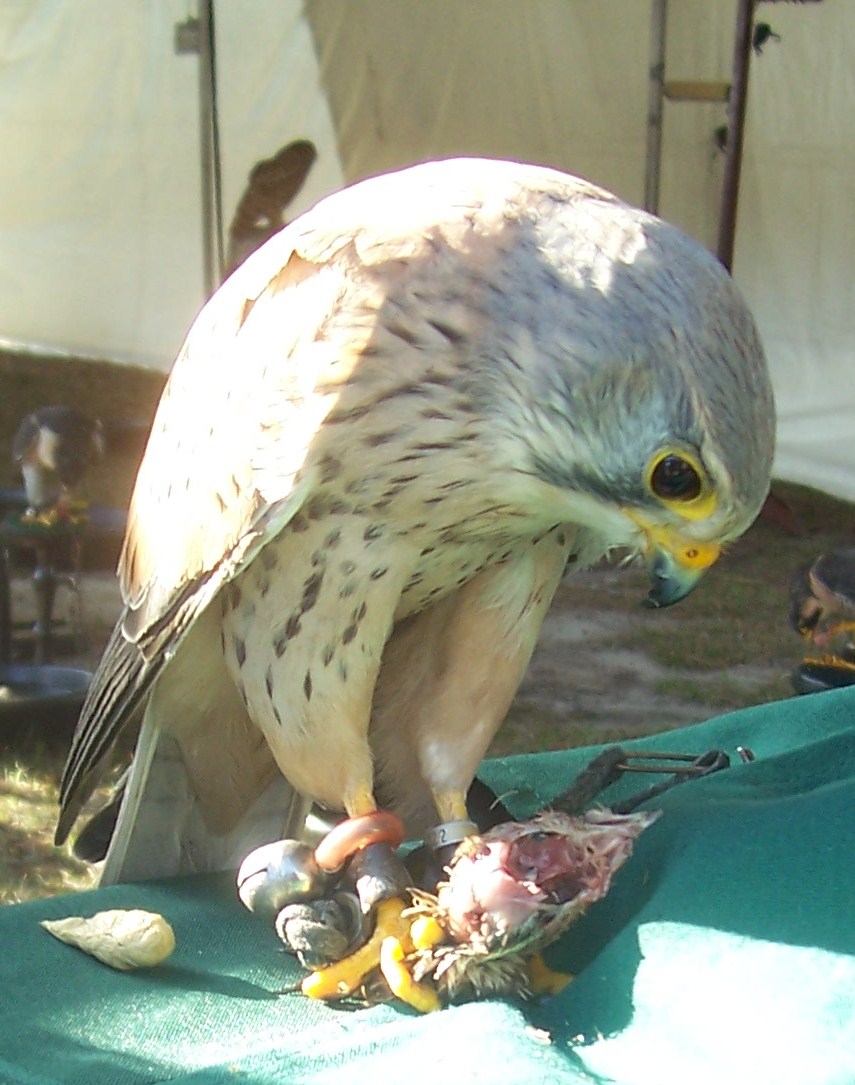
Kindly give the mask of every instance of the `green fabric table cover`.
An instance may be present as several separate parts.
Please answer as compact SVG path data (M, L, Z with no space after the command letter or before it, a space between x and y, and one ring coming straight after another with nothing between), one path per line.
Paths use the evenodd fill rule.
M739 712L629 746L697 753L715 745L733 754L732 769L674 790L658 802L665 814L643 837L610 893L550 953L551 964L578 974L563 994L537 1003L486 1001L422 1016L396 1004L350 1011L275 992L300 975L268 926L241 908L228 877L202 877L123 886L0 909L0 1082L24 1085L111 1085L261 1083L461 1082L650 1085L853 1085L855 1081L855 873L852 820L855 809L855 689L808 696ZM150 971L120 975L53 939L38 926L41 919L91 913L108 907L143 907L164 913L174 926L179 946L166 964ZM488 762L483 774L519 815L525 815L561 791L595 751L586 749ZM752 747L757 761L738 764L736 746ZM612 791L623 795L639 786L637 776Z

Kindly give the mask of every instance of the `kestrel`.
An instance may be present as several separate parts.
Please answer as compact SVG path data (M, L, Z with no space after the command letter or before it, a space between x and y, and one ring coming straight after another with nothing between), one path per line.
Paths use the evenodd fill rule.
M855 634L855 549L840 548L820 555L794 574L791 582L789 616L792 627L823 649L840 633Z
M30 510L40 511L57 506L68 508L72 500L74 487L78 485L88 469L103 456L105 448L103 425L77 409L65 406L45 406L37 409L26 415L20 423L13 440L13 458L20 468Z
M819 654L807 656L790 677L795 691L802 694L855 684L855 548L838 548L819 555L814 560L795 572L790 584L789 616L792 627L804 637Z
M90 688L63 777L58 840L63 840L123 738L140 727L129 783L104 872L107 882L236 866L251 847L299 831L309 799L356 819L384 807L404 818L409 836L466 818L466 792L523 676L554 592L569 563L582 569L617 547L644 556L652 573L651 605L678 601L757 515L768 489L775 418L769 379L755 325L730 277L707 250L674 228L590 184L544 167L495 161L451 159L368 180L325 199L254 253L206 304L181 351L159 407L132 501L119 573L125 606Z

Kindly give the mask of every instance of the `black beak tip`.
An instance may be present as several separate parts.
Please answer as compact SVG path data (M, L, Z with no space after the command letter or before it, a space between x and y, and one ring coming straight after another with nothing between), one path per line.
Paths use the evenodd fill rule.
M654 567L651 571L651 588L647 595L642 601L642 606L647 609L661 609L670 605L684 596L685 592L672 576L668 575L664 570Z
M679 583L670 577L655 578L652 588L648 594L642 601L642 606L647 609L661 609L669 607L683 599L692 589L693 585Z

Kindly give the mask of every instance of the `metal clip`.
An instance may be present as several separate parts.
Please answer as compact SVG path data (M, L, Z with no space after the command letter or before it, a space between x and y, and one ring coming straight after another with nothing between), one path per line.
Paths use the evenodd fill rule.
M619 766L625 772L672 773L668 779L644 789L627 799L612 805L615 813L630 813L645 801L658 796L687 780L700 778L729 767L731 763L729 757L724 751L713 749L699 755L664 753L629 753L625 762ZM673 763L678 764L675 769Z
M551 808L573 815L579 815L589 808L602 792L628 772L663 774L670 774L669 779L654 785L621 802L610 804L615 813L630 813L643 802L658 795L687 780L702 777L730 766L730 758L721 750L711 750L701 755L644 751L628 751L615 745L604 750L581 772L570 788L550 804Z

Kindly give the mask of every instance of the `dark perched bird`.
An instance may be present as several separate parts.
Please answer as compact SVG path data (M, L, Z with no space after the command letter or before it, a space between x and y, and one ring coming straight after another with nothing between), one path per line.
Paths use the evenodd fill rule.
M58 506L67 509L73 497L73 489L80 483L86 472L104 453L104 436L102 424L76 409L65 406L48 406L39 408L24 417L13 438L13 458L20 468L29 505L32 510L41 511Z
M265 241L285 225L285 210L301 189L317 156L317 150L309 140L297 140L288 144L271 157L256 164L250 172L247 186L239 202L229 229L228 268L232 270Z
M820 555L810 563L797 570L791 582L789 616L792 627L821 648L827 648L840 633L855 633L855 549L840 548Z
M791 681L797 693L804 694L855 684L855 549L840 548L821 555L795 572L790 585L789 617L791 626L820 651L821 655L808 657L792 672Z
M760 22L754 25L752 36L752 48L756 55L761 55L764 47L769 41L780 42L782 37L774 32L770 24L764 22Z
M774 426L771 386L754 324L730 276L708 251L676 229L584 182L543 167L493 161L454 159L364 181L323 201L250 256L203 309L179 355L159 408L134 492L119 571L125 606L88 693L64 772L57 839L62 841L111 760L119 736L141 726L126 796L104 870L107 882L232 866L259 843L300 833L308 798L358 819L385 806L405 819L408 835L466 819L466 790L514 695L568 559L583 568L619 546L644 557L652 575L651 606L677 602L755 517L768 490Z

